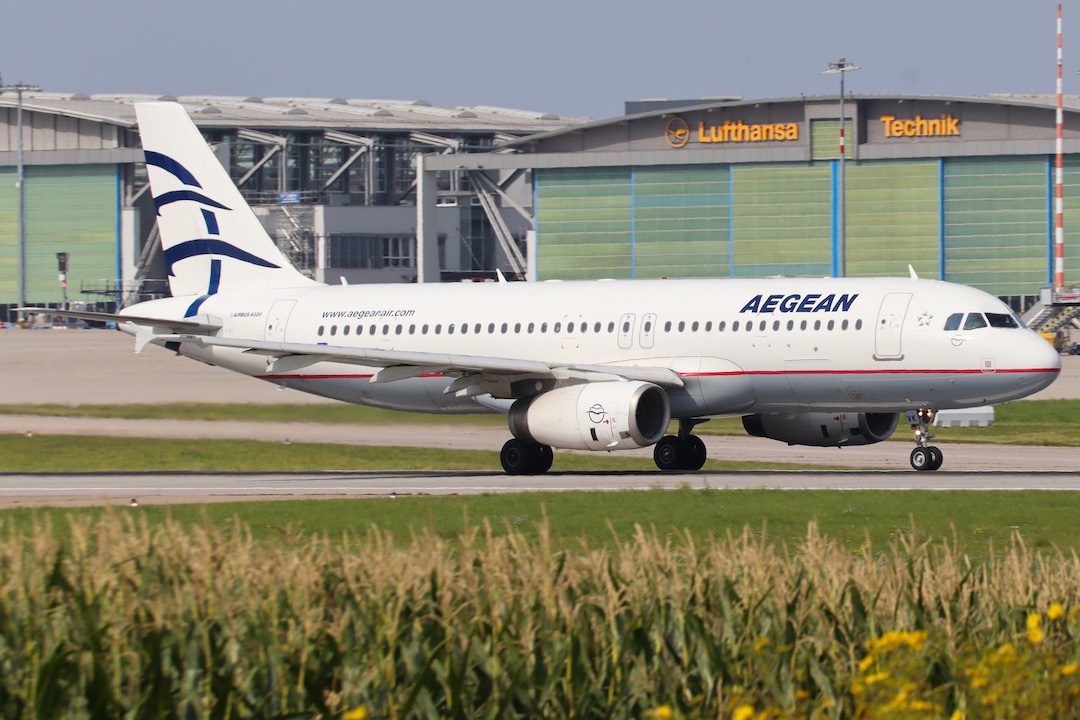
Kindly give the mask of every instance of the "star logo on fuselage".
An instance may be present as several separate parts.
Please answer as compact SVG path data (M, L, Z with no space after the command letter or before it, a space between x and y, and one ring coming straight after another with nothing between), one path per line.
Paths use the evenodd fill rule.
M924 311L921 315L918 316L917 321L919 326L924 327L929 326L934 316L928 311Z

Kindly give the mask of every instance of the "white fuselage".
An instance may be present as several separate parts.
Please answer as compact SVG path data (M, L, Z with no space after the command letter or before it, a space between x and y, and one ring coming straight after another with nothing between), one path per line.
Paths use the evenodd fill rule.
M944 329L948 317L982 314L1015 317L998 299L972 288L927 279L760 279L613 281L429 285L319 286L268 293L214 294L198 310L222 324L218 337L361 348L539 360L566 365L632 365L669 368L679 374L684 387L668 389L673 418L795 411L800 409L896 411L923 406L945 409L993 404L1024 397L1049 385L1060 371L1060 358L1040 336L1019 326ZM435 372L389 382L371 382L379 368L335 361L303 359L296 367L237 349L182 343L179 351L200 360L288 387L349 402L417 412L448 413L506 411L512 401L485 394L466 398L443 392L455 378ZM170 298L126 308L127 314L181 317L191 298Z

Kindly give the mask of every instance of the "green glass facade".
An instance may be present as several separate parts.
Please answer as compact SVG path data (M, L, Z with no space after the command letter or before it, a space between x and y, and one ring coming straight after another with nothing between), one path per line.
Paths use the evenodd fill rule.
M118 181L116 165L67 165L63 166L29 166L25 168L25 256L26 300L31 305L62 302L62 292L58 277L57 252L68 252L69 301L82 300L80 289L85 282L100 286L102 280L116 281L118 273ZM0 168L0 303L13 304L19 302L18 281L18 194L15 167Z
M534 176L538 246L537 266L539 279L686 277L825 276L838 272L838 160L810 162L717 164L537 170ZM1053 158L1048 156L846 161L846 275L851 276L906 276L910 264L920 276L968 284L998 295L1034 294L1050 280L1053 222ZM1066 267L1076 267L1080 258L1080 228L1070 221L1068 208L1080 204L1080 159L1070 158L1066 164ZM825 126L834 137L837 122Z

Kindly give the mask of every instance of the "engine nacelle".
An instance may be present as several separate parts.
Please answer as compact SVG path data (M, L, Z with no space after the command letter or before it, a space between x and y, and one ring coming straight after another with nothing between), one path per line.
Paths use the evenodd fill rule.
M744 428L752 436L768 438L785 442L790 445L827 446L851 446L872 444L888 439L896 429L899 419L899 413L848 413L801 412L793 414L756 414L742 417Z
M657 385L645 382L604 381L586 383L555 389L530 398L524 398L515 402L508 416L509 427L515 437L559 448L589 450L610 450L640 448L655 444L664 434L670 420L670 405L666 392Z

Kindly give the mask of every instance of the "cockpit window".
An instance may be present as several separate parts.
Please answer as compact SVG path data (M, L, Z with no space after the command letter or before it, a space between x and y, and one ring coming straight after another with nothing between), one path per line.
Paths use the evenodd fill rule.
M964 330L972 330L982 328L987 326L986 318L980 313L968 313L964 326Z
M953 313L947 319L944 328L947 331L954 331L959 330L963 319L963 313Z
M1020 327L1014 315L1006 313L986 313L986 317L991 327L998 328L1016 328Z

